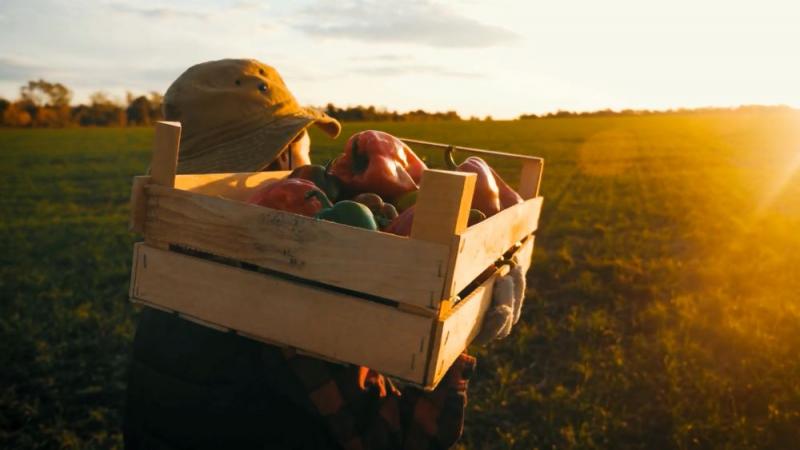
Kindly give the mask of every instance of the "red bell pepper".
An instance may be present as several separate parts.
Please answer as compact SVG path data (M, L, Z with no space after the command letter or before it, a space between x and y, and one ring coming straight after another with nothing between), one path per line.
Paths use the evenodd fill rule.
M314 216L321 210L323 205L319 199L309 195L309 191L319 191L321 195L325 195L314 183L308 180L297 178L288 178L276 181L258 190L251 195L247 202L274 209L290 212L307 216Z
M411 206L391 221L384 231L390 233L402 236L410 236L412 224L413 224L415 206ZM468 220L468 226L471 226L487 218L484 213L476 209L471 209Z
M385 228L385 232L403 236L410 236L413 220L415 207L411 206L400 214L400 215L393 219L391 223Z
M471 208L480 210L489 217L508 207L523 201L519 194L509 187L495 171L480 157L472 156L469 157L457 167L458 171L475 173L477 176L476 185Z
M506 183L494 169L490 167L491 171L494 176L498 186L500 194L501 209L505 209L516 204L521 203L524 201L521 196Z
M348 139L343 154L332 163L330 173L338 178L351 195L364 192L374 192L388 201L392 201L405 193L417 190L425 165L419 157L404 143L388 133L372 130L356 133Z

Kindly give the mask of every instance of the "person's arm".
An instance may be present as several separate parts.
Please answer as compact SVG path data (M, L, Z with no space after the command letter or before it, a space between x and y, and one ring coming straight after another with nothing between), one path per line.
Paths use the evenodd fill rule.
M365 368L339 365L284 351L287 365L306 391L309 402L314 411L322 417L331 435L345 449L443 449L451 447L462 433L467 396L467 384L475 366L475 359L463 353L448 372L435 390L428 392L415 388L405 388L401 394L388 379Z

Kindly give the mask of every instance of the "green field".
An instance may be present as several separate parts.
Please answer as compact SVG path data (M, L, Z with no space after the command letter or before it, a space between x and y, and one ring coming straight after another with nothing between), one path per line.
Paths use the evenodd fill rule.
M479 370L470 388L470 402L463 444L467 448L796 448L800 440L800 112L740 112L632 117L554 119L516 122L370 123L347 124L343 136L364 128L382 129L397 135L537 155L546 158L542 190L545 200L523 319L508 339L473 351L479 357ZM126 231L131 176L145 172L152 136L150 129L68 129L64 130L0 130L0 448L107 448L121 446L120 424L127 366L138 309L126 301L132 244L138 238ZM344 137L334 142L315 132L312 139L320 160L341 149ZM501 170L513 180L510 166Z

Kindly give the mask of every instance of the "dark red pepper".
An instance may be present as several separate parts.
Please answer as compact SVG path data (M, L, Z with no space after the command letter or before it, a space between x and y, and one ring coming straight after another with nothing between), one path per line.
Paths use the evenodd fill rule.
M308 180L297 178L289 178L276 181L256 191L246 202L279 210L286 211L307 216L314 216L321 210L323 205L317 197L311 197L308 193L311 191L319 191L321 195L325 195L314 183Z
M521 203L524 201L521 196L506 183L494 169L490 167L492 173L497 183L500 195L501 209L505 209L516 204Z
M415 207L411 206L394 219L385 229L385 232L403 236L410 236L413 220Z
M364 192L374 192L387 201L392 201L405 193L417 190L425 165L419 157L404 143L388 133L372 130L368 130L353 135L347 140L344 153L331 164L330 173L338 178L351 195Z
M508 186L502 179L482 158L474 156L470 156L455 169L464 172L471 172L477 175L476 185L471 208L480 210L489 217L508 207L523 201L520 195Z
M340 189L340 181L335 177L329 174L327 168L321 165L311 164L295 168L287 178L298 178L308 180L312 182L325 193L330 201L335 202L338 200Z
M414 215L414 206L411 206L394 219L384 230L385 232L403 236L410 236ZM468 218L468 222L467 226L471 226L486 219L486 215L478 209L471 209Z

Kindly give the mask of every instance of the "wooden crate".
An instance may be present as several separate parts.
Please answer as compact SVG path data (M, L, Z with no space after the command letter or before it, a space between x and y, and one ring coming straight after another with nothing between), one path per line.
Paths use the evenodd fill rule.
M243 203L256 187L289 175L285 171L272 172L175 175L180 137L180 123L158 122L157 127L150 175L135 177L132 192L131 229L144 234L144 242L135 245L129 298L135 302L177 313L186 318L263 341L292 347L326 359L368 366L380 372L432 389L478 332L484 314L490 304L494 279L507 269L496 269L493 263L516 252L523 258L530 258L543 199L537 195L544 161L539 158L408 140L409 144L518 159L522 167L519 191L525 201L472 226L466 226L476 175L442 170L426 170L423 174L410 238L367 230Z

